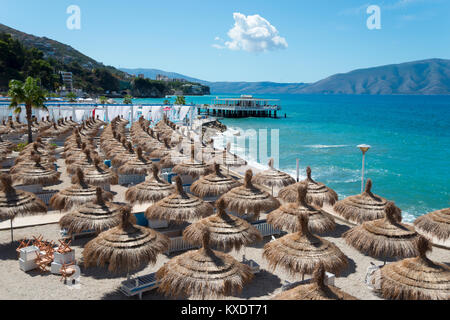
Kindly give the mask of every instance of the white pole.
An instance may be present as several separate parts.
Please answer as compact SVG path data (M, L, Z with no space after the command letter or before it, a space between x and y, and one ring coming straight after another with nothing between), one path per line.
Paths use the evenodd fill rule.
M299 182L299 158L297 158L296 161L296 181Z
M131 115L130 119L131 118L130 122L131 126L133 124L134 112L134 106L132 103L131 108Z
M362 170L361 187L361 193L363 193L364 189L364 175L365 159L365 152L363 152L362 163Z
M192 130L193 120L193 108L191 105L190 110L190 130Z

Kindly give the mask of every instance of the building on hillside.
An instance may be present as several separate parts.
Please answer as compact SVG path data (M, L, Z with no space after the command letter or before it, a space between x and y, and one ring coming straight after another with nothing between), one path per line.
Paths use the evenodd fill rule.
M138 78L144 79L145 77L145 75L144 74L140 74L139 73Z
M168 76L163 75L159 74L157 74L156 79L158 81L164 81L168 82L169 80Z
M65 91L73 92L73 82L72 73L70 72L60 71L60 73L63 83L64 88L65 86Z

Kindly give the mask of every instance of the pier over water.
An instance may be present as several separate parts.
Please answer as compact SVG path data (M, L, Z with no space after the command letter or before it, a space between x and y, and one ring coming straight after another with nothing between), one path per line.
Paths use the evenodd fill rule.
M203 105L197 106L198 110L198 114L210 115L227 118L263 117L270 117L277 118L277 111L281 111L280 101L276 99L253 98L252 96L243 95L239 98L216 98L211 105Z

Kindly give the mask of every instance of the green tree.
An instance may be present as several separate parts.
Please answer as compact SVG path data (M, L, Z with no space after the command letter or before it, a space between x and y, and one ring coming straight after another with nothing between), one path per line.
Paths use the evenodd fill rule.
M123 104L132 104L132 96L130 95L126 95L123 100Z
M108 98L104 96L100 96L99 99L100 104L106 104L108 99L106 99Z
M166 100L163 101L164 106L165 105L169 105L170 103L170 101L166 99Z
M14 108L14 113L20 113L22 110L20 105L24 103L26 110L26 114L28 129L28 143L33 143L32 134L32 108L47 110L44 104L46 97L46 93L44 89L42 89L38 83L38 79L35 79L29 76L24 82L17 80L11 80L9 84L9 88L8 94L11 98L10 108Z
M68 97L69 101L70 102L76 102L76 98L77 98L76 94L73 92L69 92L66 96L67 99Z
M177 97L174 104L177 105L185 105L186 103L185 97L183 96L177 96Z

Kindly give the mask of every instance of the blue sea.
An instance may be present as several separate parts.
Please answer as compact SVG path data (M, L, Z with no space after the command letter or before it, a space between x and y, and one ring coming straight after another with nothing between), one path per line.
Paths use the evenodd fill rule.
M360 144L368 144L372 146L366 155L365 166L365 177L373 180L373 192L395 202L402 209L404 221L411 222L420 215L450 206L450 96L367 96L333 95L265 95L264 98L280 99L282 110L278 119L268 118L222 119L225 125L248 132L250 136L237 138L233 150L255 163L268 160L248 154L248 147L265 128L268 132L268 140L271 140L271 129L279 129L279 168L296 177L296 158L300 159L300 178L305 177L304 171L307 166L311 166L314 180L324 183L336 191L341 199L347 196L361 193L361 173L362 153L356 146ZM187 102L202 103L211 103L216 96L225 97L233 97L233 95L217 94L213 96L197 97L187 97ZM133 103L158 103L164 99L136 99ZM248 139L246 147L237 148L243 143L238 139ZM269 157L271 144L268 148Z

